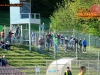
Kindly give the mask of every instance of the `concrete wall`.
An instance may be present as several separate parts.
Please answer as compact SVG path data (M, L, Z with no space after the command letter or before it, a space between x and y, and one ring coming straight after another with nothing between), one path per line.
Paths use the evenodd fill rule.
M17 22L20 18L20 7L18 6L10 6L10 24L16 23L16 20ZM20 4L20 0L10 0L10 4Z

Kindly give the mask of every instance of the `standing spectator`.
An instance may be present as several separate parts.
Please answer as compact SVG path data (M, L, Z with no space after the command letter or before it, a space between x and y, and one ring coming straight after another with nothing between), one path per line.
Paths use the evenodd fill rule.
M43 47L45 50L45 39L44 35L42 36L43 42Z
M41 54L42 52L44 43L43 42L43 38L41 37L39 41L39 45L40 49L39 48Z
M5 55L3 55L2 58L2 67L5 66L6 68L7 61Z
M69 39L68 41L68 36L66 36L65 39L65 51L66 53L68 49L68 45Z
M80 37L79 43L80 49L79 47L81 53L82 51L82 39Z
M73 49L74 47L74 38L71 38L70 41L70 48Z
M58 46L60 43L60 34L58 32L57 36L58 40Z
M18 25L16 29L15 37L16 37L20 36L21 32L20 26Z
M65 73L63 74L66 75L72 75L72 74L69 67L67 67L67 69Z
M52 36L50 32L48 35L48 36L50 40L50 45L52 48Z
M55 43L54 43L56 35L55 31L52 35L53 40L53 44L55 48Z
M73 38L73 49L76 50L76 46L75 42L76 38Z
M86 53L86 50L87 42L85 38L84 39L82 43L83 43L83 53Z
M8 40L12 46L12 34L13 34L11 30L10 30L8 34Z
M2 30L1 35L1 41L4 42L4 30Z
M78 40L76 36L75 41L75 50L77 45L77 51L78 49ZM79 51L78 50L78 52L79 52Z
M50 40L49 36L47 36L46 41L47 51L49 51L50 44Z
M55 46L54 44L56 52L59 52L58 45L58 40L57 35L54 40L54 42Z
M45 30L45 26L44 23L41 25L42 32L43 34Z
M49 34L48 31L46 34L46 39Z
M80 69L80 73L77 75L85 75L86 71L86 67L85 66L81 66Z
M63 45L64 37L61 33L60 39L60 43L62 47Z
M31 35L32 41L32 45L35 45L34 38L35 40L36 32L32 32Z

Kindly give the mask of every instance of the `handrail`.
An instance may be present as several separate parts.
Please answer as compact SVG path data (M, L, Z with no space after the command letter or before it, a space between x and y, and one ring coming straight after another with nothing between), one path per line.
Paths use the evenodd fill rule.
M26 19L24 18L26 17L21 17L24 16L28 16L26 18L28 18L35 19L40 19L40 13L20 13L20 18L22 19ZM33 14L34 17L32 17ZM38 18L37 17L38 14Z
M39 14L40 16L40 13L19 13L22 14Z

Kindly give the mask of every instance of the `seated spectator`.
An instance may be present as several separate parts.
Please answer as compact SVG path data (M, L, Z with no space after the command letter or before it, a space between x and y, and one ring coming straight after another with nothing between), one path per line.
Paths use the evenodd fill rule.
M10 50L10 42L8 40L5 45L5 49L8 50Z
M0 44L0 48L1 48L5 49L5 45L4 42L1 41Z
M42 36L39 40L39 41L40 53L42 53L44 43L43 40Z
M0 48L2 48L2 42L0 40Z
M5 55L3 55L2 58L2 67L5 66L6 68L7 61Z

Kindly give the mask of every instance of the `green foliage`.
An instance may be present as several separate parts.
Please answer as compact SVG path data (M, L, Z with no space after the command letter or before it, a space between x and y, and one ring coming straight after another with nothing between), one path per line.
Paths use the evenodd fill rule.
M81 0L83 1L77 0L73 1L67 0L63 0L62 5L61 4L57 4L57 5L59 9L55 9L54 13L50 17L52 24L52 29L57 31L57 30L61 31L59 30L64 30L62 31L66 30L70 30L75 29L83 33L89 33L91 34L100 36L100 23L98 18L96 22L95 21L95 20L90 21L90 19L83 18L79 18L77 15L77 12L78 14L80 8L83 8L90 9L90 7L94 4L99 2L100 3L98 0ZM92 25L94 26L91 26Z
M99 19L90 19L88 23L89 29L88 27L88 32L92 34L92 35L96 35L100 36L100 21L97 20Z

